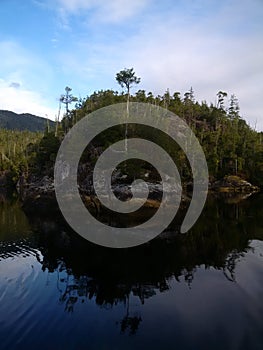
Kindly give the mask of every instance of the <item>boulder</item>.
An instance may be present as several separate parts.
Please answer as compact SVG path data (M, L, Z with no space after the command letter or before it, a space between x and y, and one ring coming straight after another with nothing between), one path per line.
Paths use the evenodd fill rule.
M210 189L217 192L234 192L251 193L260 191L259 187L253 185L247 181L237 176L231 175L227 175L229 176L226 176L222 179L217 181L212 184L211 185Z

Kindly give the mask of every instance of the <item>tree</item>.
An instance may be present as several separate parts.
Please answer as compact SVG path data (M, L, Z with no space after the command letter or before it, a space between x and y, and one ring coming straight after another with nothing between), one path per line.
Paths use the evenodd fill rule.
M145 103L147 100L146 93L145 95L145 90L141 90L137 91L135 95L136 95L136 101Z
M239 117L239 109L240 111L238 100L234 94L231 94L229 105L228 114L230 118L231 119L235 119L233 118Z
M139 84L140 82L140 78L136 77L133 68L127 69L126 67L125 69L116 74L116 80L121 86L122 87L126 87L127 89L127 114L125 130L125 151L127 152L127 145L128 127L129 107L129 101L130 93L130 89L133 84Z
M224 100L226 96L227 98L227 93L220 90L217 94L218 98L217 104L217 108L219 108L223 110L224 110Z
M121 87L126 87L128 96L128 99L130 94L130 89L133 84L139 84L141 79L135 76L135 72L134 72L133 68L127 69L126 67L125 69L116 74L116 79L119 85L120 83Z
M163 98L163 102L164 108L168 108L170 104L171 98L169 89L167 87L167 89L164 94Z
M68 107L72 102L76 102L78 100L77 97L76 97L69 93L73 90L70 87L66 86L65 89L66 93L61 95L60 100L61 103L65 104L66 110L66 132L68 127L69 111L69 107Z
M194 111L194 92L192 86L189 91L184 94L184 98L183 101L184 107L183 112L185 120L190 124L192 121L193 123Z
M67 115L69 111L68 107L70 103L71 104L73 102L79 100L71 94L69 93L73 90L70 87L66 86L65 89L66 93L60 97L60 101L66 105L66 111Z

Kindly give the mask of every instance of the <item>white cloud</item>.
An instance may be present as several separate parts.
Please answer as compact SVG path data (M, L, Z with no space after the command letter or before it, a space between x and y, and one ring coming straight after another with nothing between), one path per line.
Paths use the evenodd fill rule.
M107 37L104 28L101 36L99 25L96 26L96 42L87 34L82 42L78 37L72 50L59 53L61 66L64 72L76 77L79 85L84 86L88 81L90 89L107 88L111 79L110 87L117 86L114 81L116 71L125 67L134 67L138 75L142 77L141 87L156 93L162 93L168 88L184 93L193 85L198 99L214 102L217 91L222 89L236 94L240 101L241 112L252 120L263 118L261 113L262 107L259 91L263 91L262 82L262 65L263 59L262 40L260 36L261 31L254 31L261 26L258 20L263 12L262 2L258 0L245 0L241 2L236 0L219 2L206 0L185 2L185 1L172 2L167 1L157 4L150 0L114 0L110 1L98 0L56 0L55 4L66 22L68 17L81 14L82 19L86 16L90 22L121 22L132 16L136 15L133 19L142 19L134 32L128 32L124 21L123 36L117 38ZM257 80L258 88L254 89L254 81L255 75L260 76Z
M91 10L93 17L93 21L106 22L120 22L126 19L135 15L139 12L149 4L151 0L113 0L109 1L101 0L56 0L55 4L60 17L62 23L65 28L69 27L68 22L68 16L73 15L83 14L83 12L87 14L87 16Z
M213 27L209 28L210 22L193 25L189 28L178 26L172 16L167 16L164 27L163 20L156 15L151 18L146 18L147 24L143 23L136 33L121 41L104 43L82 42L76 48L74 52L61 54L61 60L65 71L73 71L78 77L80 82L95 79L107 81L111 78L114 86L114 77L117 70L126 67L134 67L136 72L142 79L141 87L156 93L162 93L168 88L172 91L179 91L183 93L193 86L199 100L206 100L213 103L218 90L226 90L229 94L235 93L240 100L243 114L249 116L251 111L246 109L247 101L254 100L253 96L257 97L257 107L253 108L253 115L257 114L258 118L262 117L261 113L262 105L258 93L263 90L263 78L262 73L263 51L259 45L261 41L260 35L241 36L230 34L226 36L213 29ZM257 75L257 92L253 87ZM218 23L214 21L214 27ZM101 88L105 88L104 84Z
M0 44L1 59L0 72L0 109L5 109L20 113L30 113L43 116L47 113L52 120L55 116L55 97L53 102L49 101L53 72L50 66L43 59L27 50L26 50L16 42L12 41L2 41Z
M209 103L215 101L216 93L220 90L226 90L229 94L234 93L240 101L241 113L254 128L257 120L257 128L263 131L263 104L261 95L263 90L263 72L262 65L263 59L262 30L258 32L254 30L254 26L259 27L260 23L254 23L253 18L263 11L263 5L255 1L243 5L240 11L236 8L223 7L220 12L201 22L195 21L189 26L189 17L186 25L179 25L173 13L166 16L164 25L164 19L157 16L152 17L138 34L118 47L118 52L124 52L122 66L133 66L137 74L142 77L141 87L156 93L163 93L168 87L171 91L179 91L184 94L193 85L198 100L205 100ZM251 3L257 4L259 8L251 9ZM250 13L250 17L246 19L246 13ZM244 29L245 17L247 22ZM221 24L223 30L219 30Z
M241 113L254 127L256 120L258 129L263 130L263 103L261 93L263 89L263 72L262 68L263 56L262 34L263 26L263 7L262 0L242 0L220 1L200 0L155 2L151 0L54 0L50 0L49 6L60 14L61 24L70 30L71 16L76 16L79 25L86 18L88 23L95 26L81 26L81 35L72 27L65 50L61 47L57 58L64 80L68 80L74 91L89 89L117 88L115 81L116 72L125 67L134 67L135 71L143 80L138 87L161 95L168 87L171 92L176 91L183 93L193 86L197 99L214 102L218 91L223 90L236 95L240 101ZM10 81L23 81L21 77L20 60L15 70L16 61L12 65L12 74L5 77ZM136 23L131 30L126 27L132 23ZM19 58L11 55L11 61ZM113 28L119 30L113 33ZM116 27L111 24L121 25Z
M6 80L17 81L22 83L27 88L32 89L36 88L41 91L48 90L50 85L53 78L53 73L52 68L45 59L40 56L35 54L32 50L26 49L18 43L14 41L7 40L0 42L1 61L0 70L0 78Z
M12 82L6 81L0 78L0 109L5 110L9 110L18 113L29 113L44 117L48 115L49 118L54 120L55 115L57 110L48 107L48 101L45 101L39 93L25 89L21 87L18 90L16 87L12 86Z

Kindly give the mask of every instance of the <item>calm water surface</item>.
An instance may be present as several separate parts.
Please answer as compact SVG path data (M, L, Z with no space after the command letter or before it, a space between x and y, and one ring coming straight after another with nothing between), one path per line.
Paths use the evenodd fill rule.
M209 198L204 212L191 232L184 235L176 234L176 224L166 239L156 239L146 245L130 249L113 250L95 246L86 242L73 233L57 214L41 217L37 214L26 216L16 198L0 202L0 349L263 349L263 219L262 195L254 195L239 203L234 199L219 199Z

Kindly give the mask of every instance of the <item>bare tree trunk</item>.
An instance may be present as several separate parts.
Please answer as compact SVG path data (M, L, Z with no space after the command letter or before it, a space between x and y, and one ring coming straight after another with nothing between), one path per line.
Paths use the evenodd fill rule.
M127 154L128 150L128 127L129 111L129 102L130 96L129 89L128 87L127 99L127 103L126 116L125 133L125 151Z
M61 109L61 101L59 101L59 105L58 114L56 122L55 136L57 137L58 133L58 127L60 115Z

